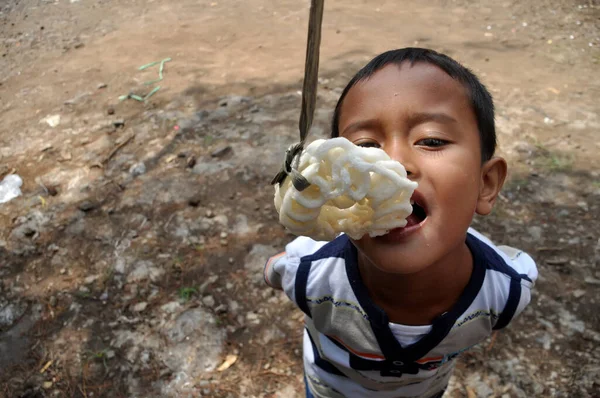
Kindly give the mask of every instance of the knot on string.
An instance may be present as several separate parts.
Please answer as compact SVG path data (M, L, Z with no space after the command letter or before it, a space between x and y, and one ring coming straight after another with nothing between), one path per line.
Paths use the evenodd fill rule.
M309 181L297 171L298 164L302 153L304 144L303 141L290 146L286 151L285 158L281 169L271 182L271 185L279 184L280 187L288 175L292 178L292 184L297 191L301 192L311 185Z

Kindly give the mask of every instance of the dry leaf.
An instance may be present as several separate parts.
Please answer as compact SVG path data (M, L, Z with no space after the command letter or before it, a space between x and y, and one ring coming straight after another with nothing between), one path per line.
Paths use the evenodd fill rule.
M467 398L477 398L477 395L475 391L470 387L466 387L467 393Z

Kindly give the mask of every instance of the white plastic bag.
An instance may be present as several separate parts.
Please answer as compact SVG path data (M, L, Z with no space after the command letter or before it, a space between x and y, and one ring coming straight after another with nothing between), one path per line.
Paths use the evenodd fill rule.
M22 194L20 188L23 183L21 177L15 174L10 174L5 177L0 183L0 204L5 203L21 195Z

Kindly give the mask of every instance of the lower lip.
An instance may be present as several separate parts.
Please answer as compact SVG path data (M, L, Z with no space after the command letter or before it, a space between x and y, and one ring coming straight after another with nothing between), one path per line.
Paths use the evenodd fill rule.
M428 218L426 218L418 224L413 225L409 227L397 228L391 231L385 235L375 238L384 242L388 242L391 243L403 240L409 236L415 233L422 228L422 226L426 223Z

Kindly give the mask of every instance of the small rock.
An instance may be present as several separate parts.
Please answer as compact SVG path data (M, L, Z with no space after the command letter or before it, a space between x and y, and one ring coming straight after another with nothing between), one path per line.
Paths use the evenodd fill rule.
M225 156L232 152L232 147L229 145L223 145L218 147L211 153L212 158L213 157L219 158Z
M57 298L55 297L57 296L51 296L49 299L49 305L52 307L56 307L56 306L58 302Z
M88 212L93 210L97 208L98 206L98 204L88 200L86 200L79 205L79 209L84 212Z
M202 298L202 301L204 305L210 308L214 307L215 306L215 302L214 298L210 295Z
M99 85L98 83L97 89L103 89L107 87L107 84L105 83L100 83Z
M108 350L105 355L107 359L111 359L115 357L115 352L112 350Z
M58 114L54 115L50 115L40 121L42 123L46 123L51 127L53 128L59 125L60 124L61 116Z
M215 216L214 215L213 211L209 209L209 210L206 211L206 216L207 218L211 218Z
M113 122L113 125L115 128L119 128L124 127L125 123L126 122L122 119L118 119Z
M542 233L543 231L541 227L537 226L532 226L527 229L527 230L531 237L536 241L538 241L542 239Z
M194 157L193 155L189 157L186 162L186 167L188 168L192 168L196 165L197 161L195 155Z
M229 312L230 312L235 315L240 309L240 306L238 302L234 300L230 301L229 300L228 307Z
M586 294L586 291L581 289L578 289L574 291L573 290L572 294L577 300Z
M258 315L257 314L253 312L250 312L246 314L246 319L249 321L255 321L259 319Z
M144 163L140 162L135 164L130 167L129 172L133 177L136 177L142 175L146 173L146 167Z
M228 309L227 305L223 304L221 304L215 308L215 313L220 314L226 313L228 310Z
M52 388L53 384L53 382L51 381L45 381L42 386L43 388L47 390L51 388Z
M167 313L173 313L178 312L178 310L182 308L181 304L177 301L173 301L171 302L170 302L161 306L161 310Z
M113 107L109 107L107 110L107 114L110 115L114 115L115 113L115 109Z
M99 275L90 275L84 279L84 283L87 285L91 284L97 280L98 278L99 280Z
M67 273L67 272L66 268L62 268L61 270L60 268L60 274L63 275Z
M26 304L16 303L11 303L0 308L0 328L4 328L12 326L14 323L24 315L27 308Z
M127 278L127 282L136 282L148 279L152 280L153 282L158 280L164 273L164 270L155 266L152 262L148 261L139 261L136 265L135 269L131 272Z
M132 309L133 312L141 312L145 310L147 308L148 304L147 302L141 302L136 304L135 304Z
M226 239L228 237L228 233L226 232L221 232L220 236L222 240L223 239Z

